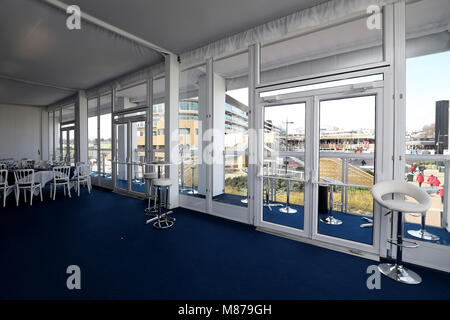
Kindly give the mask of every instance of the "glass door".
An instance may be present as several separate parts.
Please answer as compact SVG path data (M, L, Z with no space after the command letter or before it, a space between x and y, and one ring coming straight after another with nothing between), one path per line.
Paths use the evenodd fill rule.
M345 92L334 94L315 96L315 115L316 131L313 179L314 188L313 197L314 208L313 213L313 237L319 240L357 249L374 252L379 240L375 241L378 225L378 217L374 216L374 203L371 191L376 179L377 170L376 166L377 134L381 109L380 105L382 89L373 89L358 93Z
M287 230L292 233L304 235L309 233L309 201L304 201L310 197L311 185L307 178L307 174L310 170L309 154L311 150L309 140L311 131L310 122L306 120L311 115L312 100L309 98L304 100L282 102L275 104L266 104L263 108L262 138L263 142L263 148L262 152L263 160L260 166L260 180L262 184L259 189L262 194L262 221L265 225L278 230Z
M125 119L115 120L114 128L115 136L114 153L115 151L115 189L124 192L138 194L144 194L146 191L144 177L143 179L146 148L146 126L145 115L130 119Z
M72 127L63 127L65 128L61 128L61 139L62 159L63 161L68 164L75 165L75 129Z
M115 174L115 189L126 191L130 189L128 176L130 176L129 171L129 165L128 138L128 123L123 123L115 124L115 131L116 135L115 152L116 157L115 166L116 167Z
M376 165L390 162L384 158L378 133L382 132L381 127L387 121L381 121L383 115L383 74L369 75L363 73L360 77L337 79L328 82L301 84L297 86L281 85L260 89L257 110L258 148L257 155L258 175L256 181L256 225L263 229L286 235L297 236L338 249L343 248L354 253L371 256L379 256L380 218L371 194L371 188L382 176Z

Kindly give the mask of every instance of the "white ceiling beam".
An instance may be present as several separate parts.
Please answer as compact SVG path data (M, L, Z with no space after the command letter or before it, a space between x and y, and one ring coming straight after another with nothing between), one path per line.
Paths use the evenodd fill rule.
M1 79L18 82L36 86L40 86L67 91L72 91L74 92L79 90L81 89L63 87L41 82L34 81L12 77L0 74L0 79Z
M142 46L153 50L158 52L164 56L172 54L170 51L160 47L150 42L132 34L124 30L114 26L104 21L97 18L86 13L81 10L81 19L89 22L101 28L118 35L131 41ZM60 9L65 13L69 5L61 1L57 0L39 0Z

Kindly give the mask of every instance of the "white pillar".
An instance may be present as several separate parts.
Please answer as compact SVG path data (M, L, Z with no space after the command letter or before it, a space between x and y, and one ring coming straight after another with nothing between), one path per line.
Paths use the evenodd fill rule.
M179 206L178 166L179 166L178 134L179 90L179 63L177 60L177 56L171 54L165 56L165 160L171 164L167 170L166 168L166 173L172 184L170 188L169 199L169 208L174 208Z

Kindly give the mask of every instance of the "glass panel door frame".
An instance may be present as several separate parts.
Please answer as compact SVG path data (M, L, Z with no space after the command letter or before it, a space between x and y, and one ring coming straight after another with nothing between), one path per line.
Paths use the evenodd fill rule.
M75 164L76 162L77 155L76 154L76 148L74 144L73 153L73 157L71 157L71 149L70 140L71 136L70 134L72 131L73 135L73 140L75 145L75 136L76 128L74 123L61 123L60 128L60 135L61 157L61 161L67 162L67 156L71 164ZM64 145L64 144L64 139L66 143L66 145Z
M393 159L391 158L392 150L387 149L392 147L392 136L388 137L382 132L391 132L391 126L393 126L392 115L383 108L386 98L384 94L384 84L388 72L386 68L371 70L365 70L347 75L337 75L293 83L272 85L259 88L255 91L257 120L256 128L258 132L257 145L257 174L255 193L255 226L260 228L309 243L376 259L380 256L380 243L388 238L380 232L387 229L387 219L381 218L381 208L374 202L374 221L373 244L369 245L317 233L318 212L318 188L317 184L319 156L319 100L334 98L347 98L372 95L376 95L376 149L375 160L377 167L375 174L375 181L380 181L389 177ZM305 216L304 229L300 230L263 221L263 184L262 173L264 137L262 133L264 117L263 108L269 105L289 104L306 102L306 122L305 189ZM260 93L280 89L353 77L370 75L384 73L384 80L365 83L351 84L329 88L270 96L260 99ZM383 172L383 166L387 168Z
M312 224L311 228L312 232L311 237L315 240L332 244L365 252L369 252L375 254L379 254L380 232L380 218L379 211L374 201L373 220L373 234L372 232L373 241L371 245L363 243L322 234L318 232L319 219L318 208L319 163L320 159L319 147L320 141L320 136L319 132L320 122L319 116L320 110L320 101L329 100L351 98L356 98L366 96L375 96L375 155L374 160L376 164L375 171L374 184L378 181L382 181L381 171L379 165L382 161L382 152L378 149L382 148L379 140L383 129L382 125L383 109L383 87L380 88L363 89L365 91L356 92L347 89L338 93L324 94L318 95L314 97L314 114L315 132L313 135L315 140L313 144L314 148L312 156L313 169L312 176L312 182L314 185L311 201L313 205L312 214ZM353 157L349 153L349 158Z
M313 132L313 97L308 96L291 99L281 100L274 102L265 102L264 99L260 100L257 110L257 147L257 168L258 172L256 181L255 196L255 208L256 212L255 217L255 223L257 227L265 228L280 232L302 237L310 238L311 232L311 228L310 213L312 209L310 200L312 191L311 176L311 157L313 138L311 133ZM263 206L264 198L264 146L264 108L268 107L284 105L291 104L305 104L305 154L304 158L305 166L303 183L305 184L305 194L303 230L270 222L264 221L263 216L264 204Z
M136 196L142 197L145 193L134 191L132 187L132 183L131 179L133 171L133 165L137 165L132 160L132 123L143 122L145 123L145 129L144 129L146 136L148 131L148 126L147 115L132 116L115 119L113 117L113 143L112 145L114 157L113 166L113 182L114 180L113 189L115 192L124 193ZM126 145L127 143L126 152L126 161L119 163L117 155L117 125L126 125ZM127 177L127 189L117 187L117 171L118 165L126 165ZM149 145L148 147L147 139L145 139L145 153L147 156ZM125 115L128 113L121 113L121 115ZM136 112L135 109L132 113ZM148 111L144 109L143 111Z

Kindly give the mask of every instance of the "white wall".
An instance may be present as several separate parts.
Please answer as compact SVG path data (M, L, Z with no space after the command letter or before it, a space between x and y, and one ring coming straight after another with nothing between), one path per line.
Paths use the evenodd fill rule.
M0 104L0 159L7 158L21 159L26 158L37 160L41 160L41 115L42 109L37 107L13 105L6 105Z

